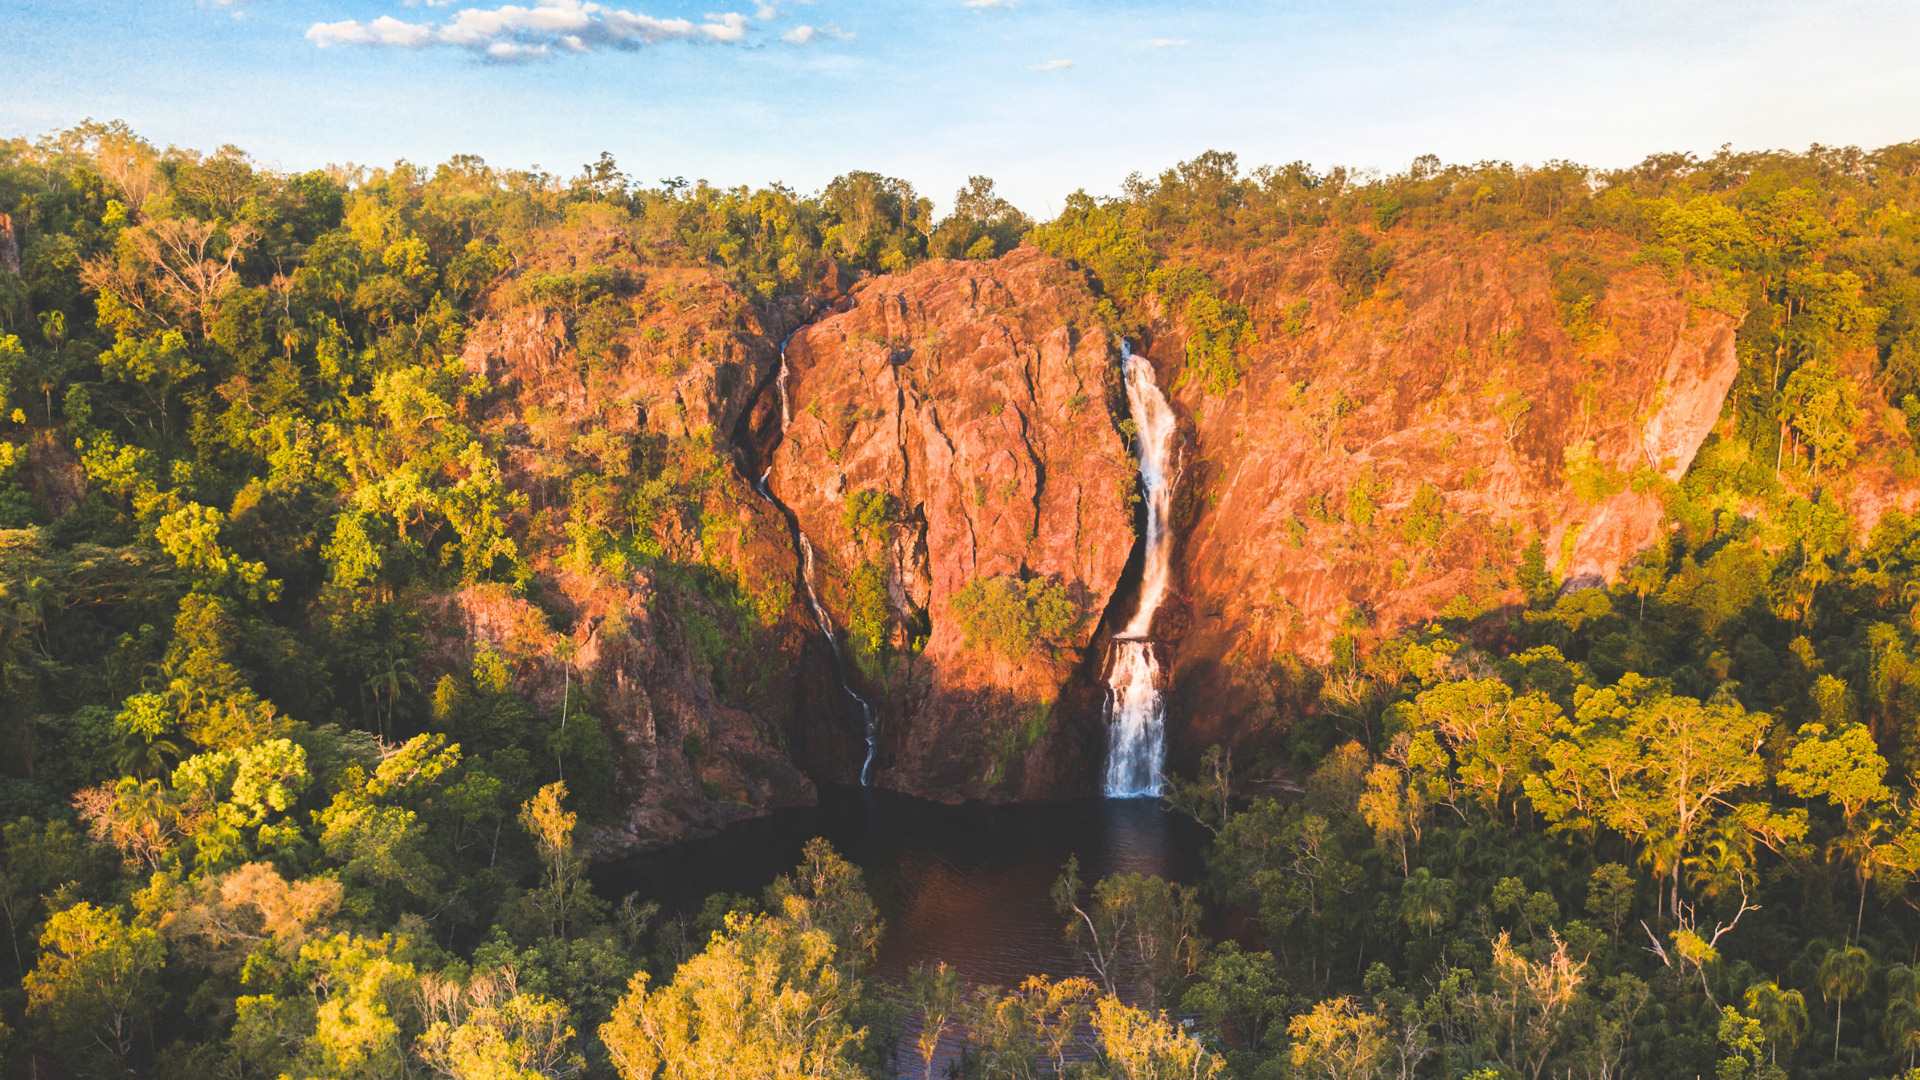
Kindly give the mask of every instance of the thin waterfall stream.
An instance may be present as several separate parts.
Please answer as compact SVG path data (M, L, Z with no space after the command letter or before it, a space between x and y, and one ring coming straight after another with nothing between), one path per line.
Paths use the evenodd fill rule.
M1130 416L1134 424L1141 487L1145 503L1144 559L1136 611L1113 640L1107 705L1109 741L1104 793L1109 798L1158 797L1162 792L1165 751L1165 707L1160 685L1161 675L1151 636L1154 618L1170 587L1172 543L1171 522L1175 417L1157 383L1152 365L1143 357L1134 356L1124 339L1121 344L1121 364Z
M812 544L800 527L797 515L772 493L769 484L770 466L760 474L753 486L756 493L779 511L788 524L795 550L799 577L817 626L831 649L835 673L843 692L857 708L862 722L865 752L859 776L861 786L870 788L877 749L876 716L870 703L855 690L846 670L847 660L842 651L830 616L815 590L815 558ZM776 387L780 410L779 436L783 441L791 418L788 393L787 347L792 337L790 333L780 344Z

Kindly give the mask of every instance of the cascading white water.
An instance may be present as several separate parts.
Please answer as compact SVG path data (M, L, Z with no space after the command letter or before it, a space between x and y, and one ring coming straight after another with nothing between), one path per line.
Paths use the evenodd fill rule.
M1171 475L1175 419L1167 400L1157 386L1153 366L1143 357L1135 357L1123 340L1121 362L1130 415L1134 423L1146 520L1143 568L1136 612L1113 641L1108 700L1109 745L1104 790L1109 798L1158 797L1163 786L1165 710L1159 687L1160 672L1150 636L1154 617L1169 588L1172 538L1169 532L1173 479Z
M860 785L870 787L877 748L876 716L871 706L853 687L845 672L845 661L829 614L815 591L814 550L809 540L799 526L797 516L771 493L768 481L771 469L767 468L754 486L757 494L777 508L788 521L798 554L801 583L817 625L831 650L836 673L843 691L860 712L865 743L865 754L860 772ZM787 341L782 341L776 382L781 418L780 434L783 439L790 420L788 389Z

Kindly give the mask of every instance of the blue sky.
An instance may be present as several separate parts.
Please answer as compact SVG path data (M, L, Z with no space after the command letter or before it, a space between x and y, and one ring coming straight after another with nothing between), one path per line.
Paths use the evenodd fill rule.
M1152 172L1210 147L1236 151L1245 165L1295 160L1396 170L1426 151L1450 160L1567 158L1611 167L1657 151L1886 143L1920 138L1920 5L1908 3L1218 3L1052 0L739 0L517 0L0 0L0 54L10 72L0 103L0 135L40 135L86 117L124 119L153 141L209 149L230 141L277 168L440 160L456 152L571 175L605 148L637 177L700 176L725 184L782 181L806 191L853 167L901 175L944 204L968 174L986 173L1028 211L1045 216L1075 187L1110 193L1130 171Z

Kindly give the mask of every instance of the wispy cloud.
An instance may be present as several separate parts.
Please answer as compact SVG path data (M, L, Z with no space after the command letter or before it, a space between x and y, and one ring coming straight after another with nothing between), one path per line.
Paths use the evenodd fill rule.
M810 24L800 24L781 34L781 40L792 45L803 46L825 39L840 41L851 41L856 35L833 24L814 25Z
M699 21L682 18L662 18L584 0L539 0L531 6L508 4L493 8L465 8L442 22L411 22L384 15L366 22L352 19L311 24L304 37L318 47L353 46L404 48L446 47L464 49L494 62L522 62L562 54L634 49L671 41L740 44L749 36L749 17L736 12L708 14Z
M964 0L963 6L969 9L977 10L1008 9L1016 6L1017 0Z
M1160 49L1185 47L1190 44L1189 39L1176 37L1156 37L1148 40L1147 44L1149 48Z
M1036 72L1056 72L1071 69L1074 65L1074 60L1066 58L1054 58L1031 66L1029 70Z

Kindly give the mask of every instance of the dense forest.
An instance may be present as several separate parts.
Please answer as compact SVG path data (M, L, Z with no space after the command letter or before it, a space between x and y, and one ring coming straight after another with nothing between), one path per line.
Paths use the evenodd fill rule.
M1652 158L1624 171L1418 161L1398 175L1241 166L1213 152L1034 224L977 177L942 218L906 181L852 171L816 193L634 180L606 156L571 177L493 169L480 160L280 174L240 152L157 149L121 125L87 124L44 140L0 142L0 907L0 1063L18 1077L884 1077L957 1041L967 1077L1915 1077L1920 1070L1920 518L1883 505L1868 524L1834 490L1855 469L1920 486L1920 146ZM1651 490L1666 509L1664 537L1610 583L1573 588L1540 541L1516 537L1486 596L1407 627L1354 618L1324 660L1268 657L1286 678L1262 737L1199 757L1168 800L1211 834L1202 883L1062 871L1053 896L1085 973L972 988L938 964L895 986L871 973L884 922L857 869L822 842L759 896L718 895L696 911L595 892L586 875L596 833L634 794L615 783L616 723L594 685L529 689L525 657L483 646L450 656L443 597L462 588L520 599L558 627L579 616L574 584L646 572L658 604L728 707L752 714L794 590L744 571L727 508L751 498L731 434L690 419L671 431L564 430L532 411L498 424L502 388L459 358L486 312L530 304L560 320L582 386L617 362L683 269L725 287L707 320L777 342L864 277L1037 247L1085 274L1116 337L1171 318L1184 332L1183 384L1230 399L1260 356L1248 304L1218 270L1253 251L1331 245L1334 283L1352 306L1390 288L1405 238L1441 228L1532 245L1607 238L1737 323L1738 374L1720 422L1681 481L1596 467L1570 441L1564 468L1577 490ZM1057 597L982 581L964 615L1001 649L1032 650L1067 620ZM1557 255L1552 284L1569 333L1587 335L1609 280L1593 260ZM722 346L647 323L668 368ZM851 626L862 664L913 644ZM1423 544L1435 507L1419 504L1384 526ZM848 498L849 529L886 507Z

